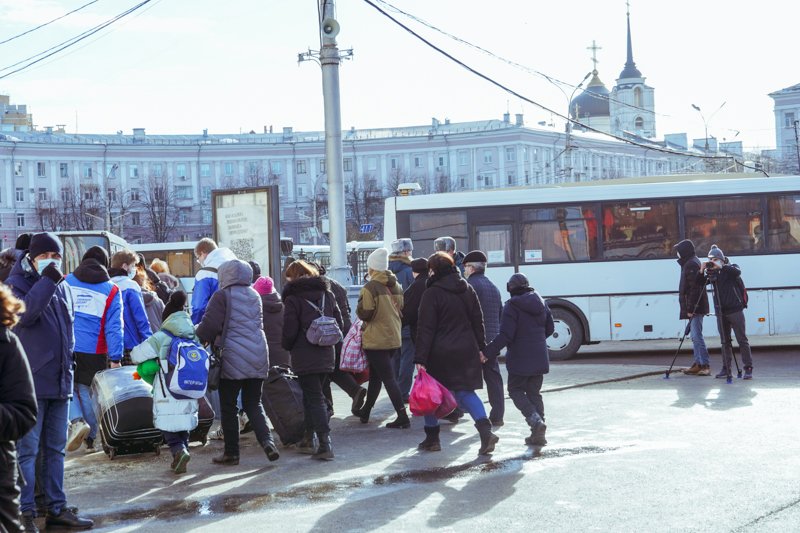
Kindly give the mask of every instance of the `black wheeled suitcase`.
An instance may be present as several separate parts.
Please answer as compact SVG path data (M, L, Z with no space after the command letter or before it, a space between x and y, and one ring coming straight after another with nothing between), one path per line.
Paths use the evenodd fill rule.
M205 445L208 439L208 433L214 421L215 416L215 412L207 398L204 396L198 400L198 424L196 428L189 433L189 442L199 442Z
M158 456L163 440L162 432L153 426L153 399L150 385L142 380L136 380L132 377L136 367L124 366L119 368L106 370L95 374L92 385L92 396L93 406L99 425L99 429L103 451L112 459L119 455L153 452Z
M270 370L267 378L264 383L262 391L262 401L266 414L278 435L283 445L288 445L296 443L302 439L304 432L304 417L303 394L297 378L288 367L278 366L273 366Z

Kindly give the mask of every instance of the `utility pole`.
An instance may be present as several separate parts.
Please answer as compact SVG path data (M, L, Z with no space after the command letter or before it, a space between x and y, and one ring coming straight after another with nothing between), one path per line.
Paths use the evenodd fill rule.
M795 120L793 124L795 136L795 144L797 156L798 166L798 172L800 172L800 138L798 134L798 125L800 124L800 120Z

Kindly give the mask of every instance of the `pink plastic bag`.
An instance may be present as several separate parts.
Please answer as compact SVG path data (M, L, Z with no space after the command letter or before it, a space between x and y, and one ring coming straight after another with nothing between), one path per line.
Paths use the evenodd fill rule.
M417 416L434 415L439 419L449 414L456 408L457 404L455 398L449 390L432 377L425 370L420 369L417 375L409 397L409 406L412 414Z

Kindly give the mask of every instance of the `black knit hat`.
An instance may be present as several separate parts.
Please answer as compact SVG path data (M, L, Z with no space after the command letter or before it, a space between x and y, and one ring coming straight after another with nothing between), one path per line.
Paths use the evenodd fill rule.
M428 271L428 263L427 259L423 258L419 258L412 260L410 264L413 272L419 274L424 273Z
M59 237L53 233L49 232L44 232L33 235L29 245L29 254L32 260L45 253L52 252L63 255L63 248Z
M162 321L167 319L173 313L184 310L187 300L187 296L185 292L177 290L171 294L162 314Z
M250 260L252 261L248 261L248 263L252 269L253 274L252 275L252 279L251 284L256 282L255 281L261 276L261 270L260 266L257 262Z
M18 250L27 250L29 247L31 239L33 234L31 233L22 233L17 237L16 242L14 248Z
M524 274L520 273L516 273L512 275L507 283L507 292L512 293L522 291L524 292L530 290L529 282L527 278Z
M107 251L103 247L99 246L91 246L84 254L82 258L82 262L88 259L94 259L103 266L107 268L109 267L109 257Z

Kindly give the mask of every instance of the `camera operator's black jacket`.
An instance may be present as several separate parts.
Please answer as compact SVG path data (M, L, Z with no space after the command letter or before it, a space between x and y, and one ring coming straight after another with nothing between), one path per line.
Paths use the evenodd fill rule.
M708 296L705 290L705 278L701 268L701 263L696 254L694 244L688 239L680 242L674 247L681 257L677 261L681 268L681 275L679 285L680 319L688 319L688 313L705 315L709 314L709 305ZM695 304L698 304L695 311Z
M737 280L741 277L741 271L738 265L732 264L730 265L725 265L717 272L715 285L721 308L721 314L728 315L744 310L744 298Z

